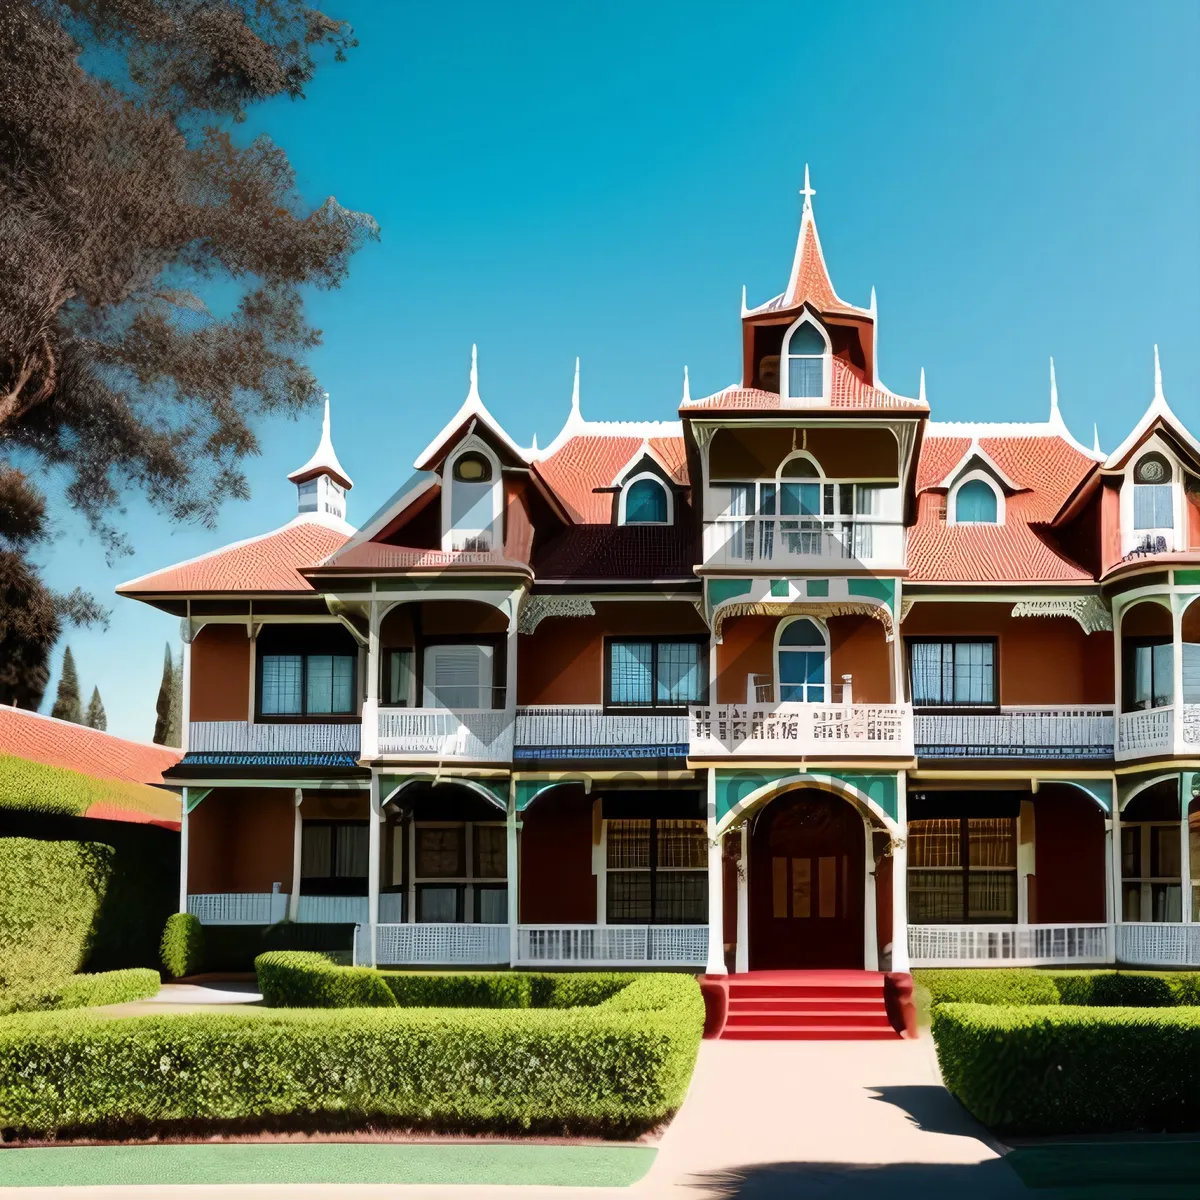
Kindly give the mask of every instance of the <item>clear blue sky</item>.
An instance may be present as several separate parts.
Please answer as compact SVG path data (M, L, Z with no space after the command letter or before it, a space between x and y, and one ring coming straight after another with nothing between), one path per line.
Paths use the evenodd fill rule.
M574 356L582 356L584 414L594 418L673 418L685 362L698 395L738 378L740 286L758 303L784 287L794 245L804 162L810 162L822 242L838 292L862 305L878 287L881 377L892 389L913 391L922 364L937 419L1045 419L1048 357L1055 355L1063 415L1084 442L1096 420L1105 450L1121 440L1152 396L1152 343L1160 343L1168 401L1193 428L1200 427L1200 77L1200 6L1193 1L1025 3L648 3L390 4L330 0L327 10L354 23L361 46L317 75L306 100L258 110L238 136L266 131L290 153L304 195L317 203L327 195L377 218L383 237L360 253L342 290L313 296L310 310L325 339L310 361L333 400L334 445L355 482L348 515L358 524L408 476L414 456L464 398L471 342L479 343L482 398L520 443L550 440L566 415ZM282 524L295 513L295 490L283 478L315 448L320 418L262 428L263 456L249 464L253 500L226 506L216 531L172 526L132 496L125 519L137 552L111 565L72 513L57 509L62 536L44 560L54 587L83 586L113 601L109 631L70 631L85 697L99 683L114 733L149 739L165 639L177 637L177 621L111 594L117 582Z

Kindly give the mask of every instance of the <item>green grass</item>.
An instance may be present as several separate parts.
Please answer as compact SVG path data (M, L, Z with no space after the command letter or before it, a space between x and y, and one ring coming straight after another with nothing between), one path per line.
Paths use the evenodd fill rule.
M493 1143L445 1144L330 1143L13 1148L2 1150L5 1186L72 1186L76 1187L209 1184L425 1184L624 1187L639 1181L649 1169L657 1151L652 1147L514 1145Z
M1029 1190L1051 1190L1055 1200L1103 1200L1108 1197L1144 1200L1186 1198L1193 1200L1200 1192L1200 1140L1156 1140L1149 1139L1133 1141L1084 1141L1015 1147L1004 1159Z

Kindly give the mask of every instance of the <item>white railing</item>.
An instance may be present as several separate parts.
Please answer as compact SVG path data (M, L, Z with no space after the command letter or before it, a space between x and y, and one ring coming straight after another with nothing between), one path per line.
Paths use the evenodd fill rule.
M366 924L368 917L368 898L364 896L334 896L302 894L298 899L296 921L302 923L335 923ZM399 922L402 918L402 894L389 892L379 894L379 922Z
M1175 923L1123 922L1117 926L1116 955L1118 963L1131 966L1160 967L1200 967L1200 925Z
M505 709L454 710L439 708L386 708L378 711L378 753L382 755L414 756L482 761L509 761L512 757L513 733L513 713Z
M189 723L188 751L216 753L318 753L322 752L358 754L360 745L360 724L356 721L349 723L251 723L242 721L208 721Z
M683 746L685 754L688 740L689 720L685 715L632 715L604 712L601 705L535 706L519 708L516 715L515 748L518 757L531 757L528 751L534 748L540 752L535 756L550 758L581 757L628 757L631 749L652 751L671 746Z
M583 964L599 966L664 965L703 968L707 961L708 927L704 925L670 926L574 926L520 925L518 929L517 962L522 965L574 965Z
M756 564L818 568L823 565L845 567L850 561L871 566L904 564L904 531L899 521L868 517L826 517L760 516L756 517L723 517L705 524L703 541L704 563L709 566L747 567Z
M284 920L287 915L288 893L236 893L188 894L188 912L198 917L202 924L235 924L268 925Z
M1200 703L1183 703L1182 730L1183 741L1189 745L1200 745Z
M1108 926L1104 924L1060 925L1019 925L1001 924L939 925L910 925L908 930L909 956L913 966L925 967L1005 964L1015 966L1106 963L1112 961Z
M415 965L478 966L510 963L510 937L508 924L419 923L389 923L376 925L377 964L381 966ZM355 932L355 964L371 963L369 925L363 924Z
M690 709L690 755L695 756L751 756L776 753L792 756L849 754L864 756L912 756L914 747L912 708L907 705L871 704L828 704L784 702L776 704L745 704L698 706Z
M1022 706L1002 709L999 713L964 712L940 714L916 714L914 718L915 740L918 754L930 757L1037 757L1112 758L1115 732L1114 708L1105 706Z
M1173 742L1174 705L1118 714L1118 742L1116 748L1116 758L1122 758L1171 751Z

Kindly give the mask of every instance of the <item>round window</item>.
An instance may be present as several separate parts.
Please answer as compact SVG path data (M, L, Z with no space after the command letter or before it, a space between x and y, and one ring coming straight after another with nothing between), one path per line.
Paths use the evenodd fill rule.
M1158 484L1170 481L1171 473L1169 465L1164 457L1157 453L1150 453L1143 457L1136 466L1135 475L1135 482L1149 484Z
M490 482L492 475L492 468L490 463L483 455L476 453L467 453L458 458L454 465L453 476L456 481L475 483Z

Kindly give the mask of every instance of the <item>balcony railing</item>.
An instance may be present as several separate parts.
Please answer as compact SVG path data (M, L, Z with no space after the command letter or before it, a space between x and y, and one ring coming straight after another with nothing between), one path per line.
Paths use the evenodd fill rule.
M387 756L443 758L488 762L511 760L513 743L513 713L507 709L393 708L381 708L378 713L378 753Z
M359 755L361 726L356 720L348 723L251 723L243 721L217 721L189 722L188 753L345 753Z
M1005 708L998 712L962 712L939 714L916 714L914 718L916 751L919 756L938 758L1038 758L1109 759L1114 753L1114 709L1106 706L1027 706L1019 708Z
M376 963L381 966L421 965L442 966L485 966L510 963L510 933L508 924L425 923L381 923L376 926ZM363 924L355 931L354 963L371 964L369 925Z
M772 704L736 704L701 706L690 708L690 754L695 757L783 755L788 757L805 755L912 756L914 747L912 710L909 705L881 704L835 704L785 702Z
M581 965L604 966L654 965L703 968L707 962L708 928L704 925L669 926L576 926L522 925L518 927L517 958L520 965Z
M277 892L263 893L235 893L189 894L187 900L189 913L197 917L203 924L226 925L238 924L255 925L270 925L286 919L289 894Z
M904 558L904 531L900 522L877 517L775 516L723 517L706 523L704 529L704 561L707 566L749 567L755 565L794 566L818 569L823 566L845 566L853 561L867 566L902 565Z
M516 718L514 757L519 760L626 759L687 756L689 719L686 715L633 715L605 712L601 705L581 706L535 706L518 708Z
M1025 966L1060 964L1095 964L1113 961L1108 926L1104 924L1046 925L981 924L939 925L910 925L908 931L909 956L913 967L1006 965Z
M1126 758L1161 753L1169 753L1173 745L1174 705L1119 714L1118 718L1116 758Z
M1123 965L1151 967L1200 967L1200 924L1124 922L1116 927L1116 959Z

